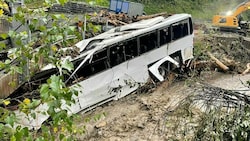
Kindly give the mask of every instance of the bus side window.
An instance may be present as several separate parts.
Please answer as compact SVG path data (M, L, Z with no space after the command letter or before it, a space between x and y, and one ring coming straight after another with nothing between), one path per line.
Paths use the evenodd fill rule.
M121 44L110 47L110 54L109 52L110 57L109 55L110 65L111 67L115 66L125 61L125 57L124 54L125 56L124 50L125 46L124 48L124 43L119 43Z
M186 36L189 34L188 29L188 23L184 23L183 26L183 35Z
M142 54L151 50L155 48L157 48L157 33L155 30L154 32L147 34L139 38L140 46L140 54Z
M170 27L166 27L166 28L160 30L160 46L170 42L171 40L171 31Z
M137 40L137 39L138 38L134 38L134 39L127 41L126 45L125 46L125 54L126 60L132 59L133 58L137 56L138 56Z
M189 18L189 34L193 34L193 25L192 20L193 19Z
M109 68L110 66L108 62L107 51L106 47L105 49L104 49L93 54L93 57L90 63L88 60L76 73L75 77L72 77L70 81L72 82L70 83L74 83L73 81L77 79L77 80L81 80L86 79L93 75L97 73L105 70ZM81 64L82 60L77 60L79 61L74 62L74 66L75 68L77 67Z
M107 50L105 47L105 49L94 54L92 59L91 64L92 68L91 66L92 72L94 74L100 72L109 68L109 66L107 54Z
M182 37L182 35L183 37L181 28L180 24L176 24L172 26L173 32L173 40L176 40Z
M85 79L92 75L93 73L91 68L91 64L88 62L86 62L79 70L76 74L76 76L78 79L81 78ZM80 64L82 60L80 60L73 65L76 67ZM73 81L75 78L72 80Z
M186 20L184 21L182 21L173 25L172 27L173 31L173 40L177 40L178 39L186 36L189 35L188 26L188 21Z

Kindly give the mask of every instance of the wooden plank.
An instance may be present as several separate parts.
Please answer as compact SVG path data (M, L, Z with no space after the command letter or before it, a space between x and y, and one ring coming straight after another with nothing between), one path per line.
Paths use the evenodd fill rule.
M0 77L0 98L5 98L7 97L17 88L18 84L18 74L14 74L14 75L9 72L10 73L4 74Z

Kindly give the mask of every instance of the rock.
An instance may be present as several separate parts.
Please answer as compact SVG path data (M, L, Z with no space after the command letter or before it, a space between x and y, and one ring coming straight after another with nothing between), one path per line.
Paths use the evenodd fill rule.
M145 127L145 123L140 122L140 123L137 124L137 127L141 129L144 129Z
M98 136L102 136L103 135L103 131L101 130L100 130L97 132Z
M95 128L99 129L100 128L104 127L108 124L107 123L106 121L103 121L99 122L96 126L95 124Z
M111 137L107 140L110 141L122 141L122 139L118 137Z

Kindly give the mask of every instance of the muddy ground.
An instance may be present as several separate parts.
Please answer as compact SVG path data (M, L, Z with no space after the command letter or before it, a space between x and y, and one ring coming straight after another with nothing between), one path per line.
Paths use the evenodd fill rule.
M185 121L176 126L171 124L176 122L176 118L169 118L172 111L175 111L178 104L192 94L199 92L197 89L201 89L200 84L209 85L226 89L239 91L243 93L250 94L249 89L245 86L246 81L250 80L250 74L244 75L239 74L245 69L246 62L250 61L248 52L249 50L248 42L237 36L232 36L225 35L229 38L213 37L209 35L209 38L200 38L195 42L200 42L204 49L209 49L214 55L220 59L223 56L234 60L236 65L230 68L230 70L226 72L217 72L221 69L215 69L208 66L209 70L205 69L202 69L201 74L197 76L175 81L173 83L165 82L160 84L148 92L144 93L136 92L125 97L117 101L110 102L86 113L81 113L82 118L78 122L78 126L81 127L86 126L86 132L84 136L79 136L79 140L100 141L142 141L181 140L191 140L193 132L186 130L185 125ZM204 51L196 51L196 59L209 61L209 57L205 56ZM92 118L89 122L83 122L86 118ZM98 120L92 119L98 115L99 116ZM195 119L191 121L195 124L196 120ZM179 129L185 128L185 131ZM231 51L236 47L235 51Z
M167 127L167 125L173 121L170 120L166 121L169 112L174 111L180 101L181 101L190 95L196 92L196 90L201 82L224 88L235 90L248 90L249 95L249 89L245 87L246 86L241 83L250 80L250 74L244 76L240 75L225 74L218 72L206 72L198 79L194 81L189 79L175 82L168 87L168 82L164 82L151 92L138 94L139 93L134 93L128 96L117 101L113 101L105 105L99 107L94 110L87 113L82 114L83 117L93 117L101 113L105 113L98 121L92 120L88 123L80 123L88 128L85 136L78 139L83 140L97 141L101 140L106 141L141 141L145 140L155 141L177 139L181 140L183 137L180 132L175 132L174 127ZM180 126L175 128L182 128L181 124ZM189 139L188 134L185 139Z

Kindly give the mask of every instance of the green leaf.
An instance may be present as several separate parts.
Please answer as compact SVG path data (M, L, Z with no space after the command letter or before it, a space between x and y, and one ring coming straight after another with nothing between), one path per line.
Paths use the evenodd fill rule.
M45 137L38 137L38 139L37 137L35 141L45 141L44 138Z
M29 28L32 32L33 31L35 30L35 25L31 24L30 23Z
M11 62L8 58L5 62L6 65L11 63Z
M8 35L7 33L2 33L1 35L0 33L0 37L4 39L4 40L7 39Z
M69 1L67 0L58 0L58 2L62 5L63 5Z
M52 90L52 91L56 92L60 92L59 91L61 87L60 82L61 81L59 76L53 75L52 75L50 79L51 79L51 83L49 85Z
M52 105L48 105L50 106L47 112L49 115L53 117L55 114L56 113L54 109L54 105L50 104Z
M53 14L52 17L54 20L57 20L61 18L62 17L61 14Z
M10 115L7 117L6 116L5 122L13 127L16 120L15 116L12 114Z
M28 38L28 34L27 31L23 31L21 32L20 33L21 39L24 40Z
M40 89L40 95L43 101L46 101L49 97L49 85L47 84L43 84Z
M93 29L94 33L96 33L100 31L101 31L101 27L99 26L94 26Z
M44 26L39 26L39 30L42 31L46 31L47 28Z
M10 141L16 141L16 137L13 135L12 134Z
M38 100L33 99L31 104L29 106L31 107L28 107L32 109L37 107L41 102L42 101Z
M13 38L15 37L16 33L15 32L11 30L11 31L8 32L8 35Z
M33 20L32 18L32 24L36 25L38 23L38 19L34 18ZM43 18L42 17L42 19L43 19Z
M23 71L22 67L14 67L14 69L17 73L22 74L23 72Z
M20 40L16 40L15 43L19 46L23 45L22 44L22 41Z
M61 19L66 19L66 18L65 14L61 14Z
M73 63L68 60L64 61L66 62L62 62L62 68L68 70L68 71L72 71L74 68L74 67Z
M1 50L6 48L6 44L2 42L0 42L0 50Z
M31 113L31 117L34 119L36 119L36 113Z
M60 134L59 137L60 140L62 140L66 137L65 136L64 134Z
M24 130L20 129L20 130L16 132L15 137L17 141L22 141L24 138Z
M69 26L69 30L72 32L76 30L75 26Z

